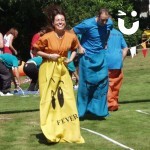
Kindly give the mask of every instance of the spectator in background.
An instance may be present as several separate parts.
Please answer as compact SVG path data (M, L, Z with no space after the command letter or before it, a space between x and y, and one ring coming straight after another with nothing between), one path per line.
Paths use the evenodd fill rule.
M17 38L18 34L18 30L15 28L11 28L4 36L4 53L14 54L17 55L18 53L16 49L14 48L13 43L15 38Z
M19 61L16 56L15 56L11 54L6 53L4 54L0 54L0 96L11 96L14 94L11 94L10 90L11 86L11 82L12 76L13 75L12 71L14 71L17 81L18 86L20 86L20 80L18 68L19 64Z
M79 78L76 67L75 68L74 61L73 61L69 63L68 66L69 73L71 77L71 78L75 77L75 83L73 83L74 85L74 89L77 90L78 88L78 84ZM68 59L70 59L71 53L71 51L68 51Z
M109 17L109 13L107 9L100 9L97 16L87 19L83 21L79 24L74 27L73 30L76 34L80 34L82 36L81 41L81 45L79 45L79 50L78 50L81 55L80 54L79 65L79 86L77 96L77 105L78 109L79 117L84 117L87 112L89 112L97 116L101 117L105 117L109 114L108 110L107 101L108 79L108 70L105 58L105 49L110 30L112 29L112 21Z
M4 48L3 40L3 36L1 32L0 35L0 54L4 53L3 52L3 46Z
M33 52L33 45L38 41L40 37L44 35L46 33L46 29L45 28L41 28L41 29L38 33L34 34L34 36L32 38L30 50L30 54L31 58L35 57L35 54Z
M38 56L37 56L35 57L34 57L28 60L24 65L23 70L27 76L31 78L31 82L29 88L28 86L28 91L37 91L39 87L38 86L38 78L39 68L42 62L42 57Z
M128 49L126 42L122 34L117 30L113 28L110 32L110 35L108 40L106 54L106 58L108 66L109 72L109 87L107 96L108 100L108 105L109 111L114 111L118 110L119 106L118 101L119 97L119 93L122 83L123 77L123 73L122 69L123 65L123 61L127 55Z

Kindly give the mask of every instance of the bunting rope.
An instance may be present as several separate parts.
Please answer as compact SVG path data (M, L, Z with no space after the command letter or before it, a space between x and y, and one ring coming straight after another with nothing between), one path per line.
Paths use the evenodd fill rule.
M129 47L129 49L133 47L137 47L141 45L142 45L142 43L145 43L149 41L150 39L150 38L145 41L140 44L139 44L135 46Z
M140 49L137 50L141 50L145 58L148 52L148 47L147 49L146 44L150 39L149 37L147 40L135 46L129 48L130 50L130 51L132 58L136 55L137 49L135 48L141 45L141 46L144 48ZM149 48L149 50L150 50L150 49Z

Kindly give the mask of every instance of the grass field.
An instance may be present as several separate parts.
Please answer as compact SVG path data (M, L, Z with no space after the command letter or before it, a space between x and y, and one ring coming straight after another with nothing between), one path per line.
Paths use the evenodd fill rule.
M137 56L132 59L129 55L124 62L124 81L121 89L120 96L120 109L114 112L110 112L110 116L102 120L95 118L90 117L80 122L81 126L81 133L85 140L85 144L78 144L60 143L52 145L47 145L42 142L43 136L39 124L39 97L33 95L29 97L22 97L18 96L8 97L0 97L0 150L49 150L91 150L121 150L125 149L144 150L150 150L150 54L144 58L140 50ZM96 132L90 132L83 129L89 129ZM140 110L142 112L137 112L136 110ZM21 86L24 88L27 86ZM106 138L103 138L105 134Z

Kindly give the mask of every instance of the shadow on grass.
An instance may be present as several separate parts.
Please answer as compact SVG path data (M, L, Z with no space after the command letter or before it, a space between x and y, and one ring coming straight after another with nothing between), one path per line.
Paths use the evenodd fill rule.
M58 143L49 143L43 133L38 133L40 134L36 134L36 138L40 141L37 141L41 144L50 145L54 145Z
M7 114L20 113L32 112L39 111L39 109L35 109L31 110L20 110L8 111L0 112L0 114Z
M100 117L90 113L87 113L84 117L80 117L80 121L89 120L97 120L101 121L106 120L104 117Z
M119 102L120 104L133 103L139 103L146 102L150 102L150 99L146 99L148 100L135 100L129 101L131 100L127 101L123 101Z

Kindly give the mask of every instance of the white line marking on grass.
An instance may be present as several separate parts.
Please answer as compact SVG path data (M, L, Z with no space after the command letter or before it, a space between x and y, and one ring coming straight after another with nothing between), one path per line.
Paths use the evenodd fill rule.
M150 114L141 110L135 110L138 112L145 114L150 115Z
M0 120L9 120L13 118L11 118L0 118Z
M89 129L83 128L81 126L81 129L85 130L94 134L98 135L111 142L122 147L126 149L133 150L135 150L122 144L104 135L97 132L93 131Z

